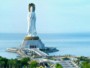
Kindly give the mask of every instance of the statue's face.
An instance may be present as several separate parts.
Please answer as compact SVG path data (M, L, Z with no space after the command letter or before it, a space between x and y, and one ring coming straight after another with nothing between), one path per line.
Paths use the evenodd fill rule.
M33 12L33 7L31 5L30 10L30 12Z

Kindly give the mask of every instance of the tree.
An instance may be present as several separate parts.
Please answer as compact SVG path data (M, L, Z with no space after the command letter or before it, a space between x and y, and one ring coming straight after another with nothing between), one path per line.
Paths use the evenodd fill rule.
M0 56L0 67L4 67L5 68L7 65L8 59L4 58Z
M90 68L90 63L85 61L86 62L82 62L81 67L82 68Z
M61 64L57 63L55 67L56 68L63 68Z
M13 68L11 67L15 68L17 63L14 59L10 59L9 61L8 59L8 64L9 68Z
M28 66L28 62L30 61L30 58L23 58L20 60L23 68L23 66Z
M30 64L30 68L36 68L38 66L38 62L36 61L31 61Z
M4 68L5 67L5 63L6 62L2 61L0 63L0 68Z

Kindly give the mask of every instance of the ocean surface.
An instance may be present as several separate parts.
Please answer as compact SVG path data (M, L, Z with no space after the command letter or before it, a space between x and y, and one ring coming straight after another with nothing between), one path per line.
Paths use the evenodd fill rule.
M45 45L45 46L50 47L55 47L60 51L53 53L49 54L52 55L67 55L82 56L89 56L90 58L90 33L75 33L69 34L70 33L66 34L38 34L40 38ZM18 55L14 53L12 53L6 52L6 49L12 47L20 47L21 44L26 34L22 34L8 33L0 33L0 56L6 57L9 58L16 58Z

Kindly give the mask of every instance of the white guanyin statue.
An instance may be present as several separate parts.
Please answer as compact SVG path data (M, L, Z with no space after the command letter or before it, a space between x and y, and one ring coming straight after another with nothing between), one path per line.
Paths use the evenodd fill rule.
M37 36L36 27L36 19L35 10L35 6L32 2L30 5L29 3L29 9L28 16L27 21L28 19L28 28L27 33L28 31L28 36L34 37Z

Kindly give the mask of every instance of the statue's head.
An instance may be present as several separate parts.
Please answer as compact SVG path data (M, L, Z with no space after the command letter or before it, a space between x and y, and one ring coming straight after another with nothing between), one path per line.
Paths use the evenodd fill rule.
M34 12L35 10L35 4L34 3L30 3L28 9L29 7L29 12Z

